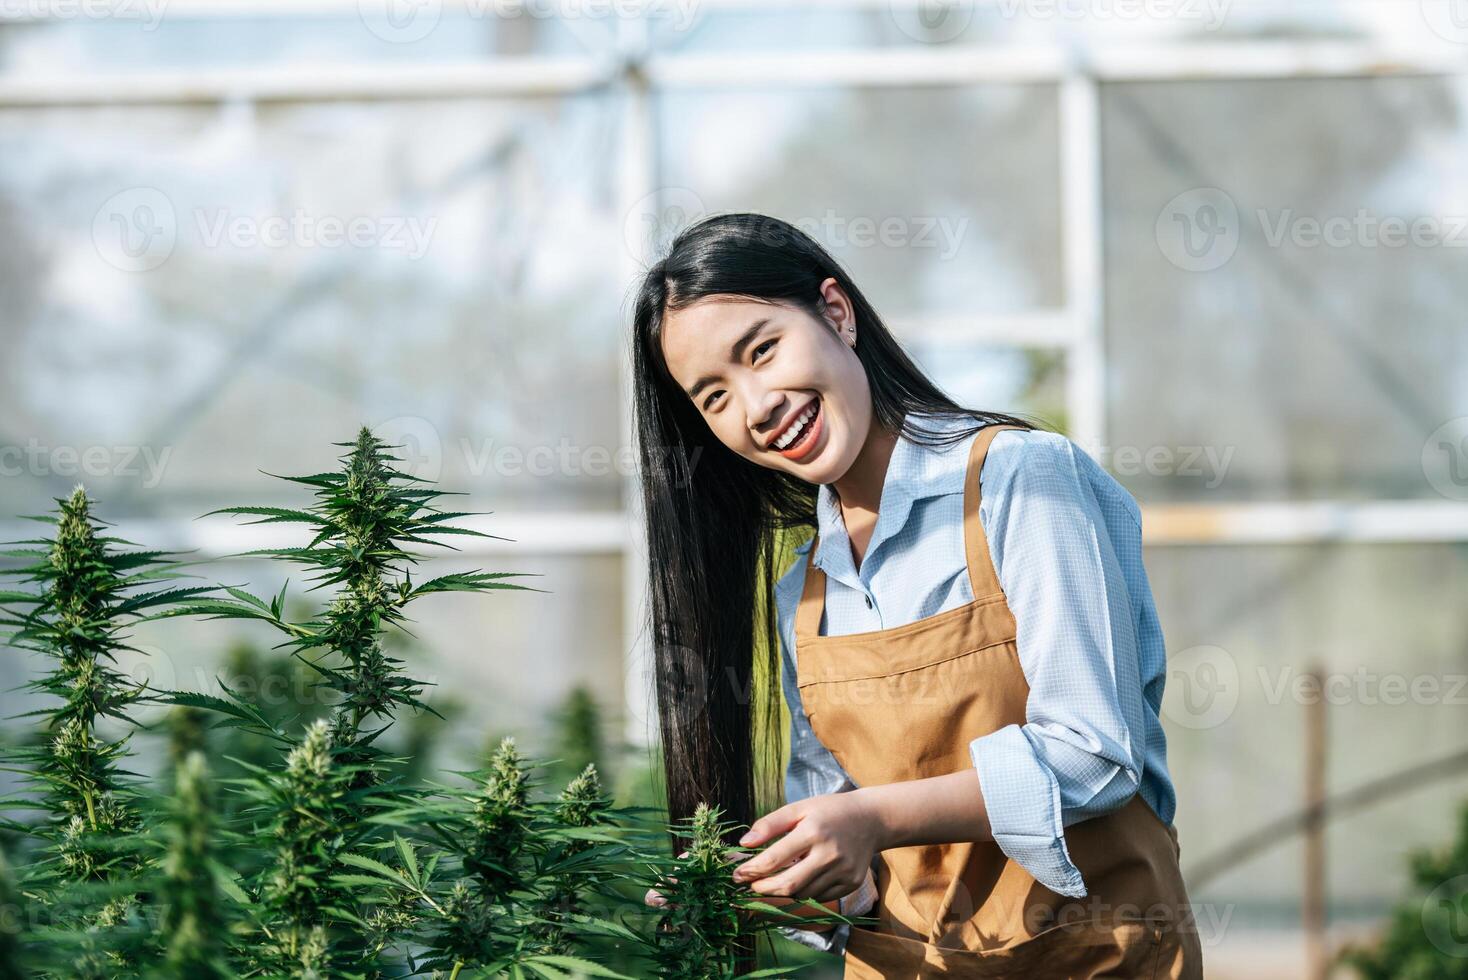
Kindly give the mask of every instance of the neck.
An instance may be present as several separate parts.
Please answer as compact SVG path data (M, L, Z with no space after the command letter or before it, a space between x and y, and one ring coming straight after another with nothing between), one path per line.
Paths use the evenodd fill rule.
M879 508L887 470L898 436L896 432L880 426L874 419L860 452L846 473L832 484L841 504L843 515L875 514Z

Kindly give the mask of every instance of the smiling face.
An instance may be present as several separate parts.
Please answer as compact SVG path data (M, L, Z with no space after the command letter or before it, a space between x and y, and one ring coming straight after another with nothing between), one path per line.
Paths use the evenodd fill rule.
M870 387L863 368L852 347L858 327L848 298L833 277L822 282L821 294L826 304L825 318L815 317L795 306L724 295L706 297L664 317L661 342L669 372L720 441L736 453L760 465L788 472L812 483L833 483L849 470L867 438L873 416Z

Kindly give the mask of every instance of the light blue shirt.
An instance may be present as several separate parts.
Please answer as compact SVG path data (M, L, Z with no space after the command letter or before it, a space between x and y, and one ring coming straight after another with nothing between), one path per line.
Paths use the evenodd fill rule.
M1140 512L1132 496L1066 436L1046 431L1008 430L995 434L981 470L980 518L997 574L1016 622L1018 656L1030 689L1024 725L1012 724L971 741L969 747L998 847L1048 888L1071 897L1085 897L1087 887L1066 849L1063 827L1119 808L1138 791L1167 826L1174 820L1175 796L1166 765L1166 742L1159 716L1166 669L1164 641L1142 560ZM927 447L900 436L889 461L874 531L858 571L833 486L819 485L817 511L820 547L814 561L828 576L822 636L894 628L973 601L963 538L963 482L974 435L946 447ZM786 801L851 789L855 784L813 732L805 716L796 684L794 617L803 589L809 540L797 547L798 559L774 586L783 663L782 686L791 714L790 758L785 775ZM843 926L825 933L784 927L783 934L812 947L843 953L849 929ZM924 428L951 431L975 423L923 415ZM874 900L869 878L858 899L844 906L856 914Z

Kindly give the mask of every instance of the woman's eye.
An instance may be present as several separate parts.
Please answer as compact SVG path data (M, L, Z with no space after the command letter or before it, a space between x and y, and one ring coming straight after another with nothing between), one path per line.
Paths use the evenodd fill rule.
M759 359L760 352L768 346L772 346L778 341L771 339L757 346L754 351L753 354L755 360Z
M718 398L718 396L722 394L722 391L717 391L710 395L704 404L704 409L708 410Z

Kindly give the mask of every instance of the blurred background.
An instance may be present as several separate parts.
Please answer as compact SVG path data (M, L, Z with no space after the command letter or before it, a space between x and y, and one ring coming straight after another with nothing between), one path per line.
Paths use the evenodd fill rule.
M1095 456L1141 503L1150 575L1171 664L1164 713L1182 853L1211 977L1317 977L1342 944L1381 936L1394 907L1423 908L1423 941L1468 970L1468 907L1444 934L1425 913L1447 894L1413 879L1410 854L1452 845L1468 784L1468 8L1462 0L971 0L967 2L683 0L0 0L0 527L7 541L34 533L9 517L43 512L80 481L126 538L211 559L210 578L274 593L285 573L232 554L296 539L202 513L233 504L302 505L300 488L268 476L326 471L362 423L404 447L408 469L441 483L493 538L426 566L534 572L544 593L437 599L420 609L413 659L449 720L435 732L435 757L461 763L507 732L550 754L574 731L624 758L623 787L644 778L651 732L625 345L630 284L684 224L710 211L760 210L796 223L831 249L938 383L966 406L1033 414ZM198 690L257 671L274 637L243 626L179 621L147 630L133 674L162 686ZM10 656L0 663L7 692L32 668ZM5 716L28 707L11 691Z

